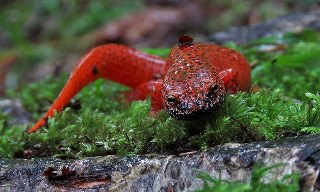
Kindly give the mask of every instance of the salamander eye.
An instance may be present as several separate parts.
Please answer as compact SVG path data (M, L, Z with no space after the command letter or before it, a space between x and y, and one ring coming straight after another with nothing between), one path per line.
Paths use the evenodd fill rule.
M209 96L213 96L217 94L219 90L219 86L216 84L212 85L211 85L209 89L208 94Z
M178 100L177 97L172 94L169 94L167 97L167 102L169 105L173 105L177 104Z

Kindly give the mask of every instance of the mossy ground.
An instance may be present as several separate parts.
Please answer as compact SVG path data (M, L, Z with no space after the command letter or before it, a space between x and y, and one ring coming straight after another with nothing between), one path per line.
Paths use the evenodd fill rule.
M318 77L320 73L319 47L320 35L315 32L307 31L300 35L289 34L282 37L273 37L260 40L242 47L234 47L246 55L251 63L257 63L252 71L253 85L261 87L258 93L241 93L226 96L226 100L220 109L207 118L193 121L177 121L163 111L157 118L150 118L148 114L150 107L150 100L138 101L128 104L121 101L121 92L128 89L120 85L109 81L99 80L87 87L79 93L69 107L48 121L48 127L34 134L29 135L24 132L31 125L24 125L17 127L8 127L6 122L8 118L5 114L0 122L0 129L2 137L0 137L0 156L7 157L22 156L23 151L29 149L36 155L45 156L50 155L66 157L75 157L114 154L125 155L147 153L165 153L176 154L185 151L203 149L227 142L250 142L264 140L271 140L285 137L320 132L320 96L318 92L320 81ZM7 95L21 99L25 108L33 114L33 119L37 120L47 109L56 96L68 77L64 76L59 79L48 79L40 83L28 85L19 92L8 91ZM269 52L260 49L266 45L281 47L280 50ZM160 50L152 50L156 52Z

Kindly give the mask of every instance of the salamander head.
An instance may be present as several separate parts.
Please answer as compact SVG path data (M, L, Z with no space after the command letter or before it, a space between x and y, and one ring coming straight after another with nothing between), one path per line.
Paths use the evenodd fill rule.
M202 72L198 70L197 73L188 72L184 71L179 76L179 72L172 76L168 75L164 80L162 92L162 98L163 104L169 114L173 117L177 119L187 120L191 120L203 117L207 115L211 112L218 108L221 103L223 102L225 94L225 88L223 83L221 79L216 76L215 72L211 73L207 71Z
M187 82L181 83L177 82L172 84L164 84L164 87L162 95L165 108L171 116L177 119L187 120L191 120L203 117L207 115L211 112L217 109L224 99L225 91L223 84L221 82L205 79L201 80L203 81L197 82Z
M217 109L224 99L225 91L223 84L221 82L213 81L202 81L201 83L197 82L200 85L195 85L195 83L191 83L180 84L179 88L172 88L177 86L175 85L164 84L163 95L162 93L164 105L168 113L173 117L177 119L186 120L191 120L203 117L207 115L213 111Z
M218 108L221 103L223 102L225 94L225 89L224 84L217 71L216 66L213 65L212 60L208 51L210 51L208 46L204 44L194 43L192 38L188 36L181 36L178 45L175 46L170 53L167 60L166 71L166 75L163 81L163 88L161 94L163 105L170 115L178 119L190 120L199 118L205 116L209 113Z

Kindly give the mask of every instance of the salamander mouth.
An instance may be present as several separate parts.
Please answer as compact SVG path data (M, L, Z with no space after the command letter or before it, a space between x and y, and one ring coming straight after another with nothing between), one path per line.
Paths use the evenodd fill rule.
M202 118L206 117L218 109L219 109L221 102L219 102L208 108L205 108L198 110L190 112L184 112L178 109L174 109L172 110L168 109L167 112L168 110L169 115L179 120L193 120Z

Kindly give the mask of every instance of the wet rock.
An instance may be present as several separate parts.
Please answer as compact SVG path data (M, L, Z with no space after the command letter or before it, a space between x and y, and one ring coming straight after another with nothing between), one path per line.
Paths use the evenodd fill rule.
M215 147L205 152L198 152L180 156L171 156L153 155L126 157L113 156L97 157L92 157L76 160L63 160L55 158L34 159L28 160L22 159L6 160L4 159L0 160L0 190L6 191L125 191L191 191L201 187L202 181L194 177L198 174L198 170L207 172L214 177L230 181L249 181L251 174L253 165L258 163L262 165L272 165L280 163L284 163L284 165L274 169L266 178L279 178L287 174L298 172L302 174L301 181L301 189L310 190L319 186L317 179L319 174L320 150L320 135L313 135L296 138L291 138L286 140L244 144L227 144Z
M210 40L216 42L214 43L222 44L228 41L232 41L238 44L245 44L253 40L264 37L274 35L281 35L287 32L299 33L306 29L320 30L320 11L314 11L312 12L295 13L285 16L281 17L258 24L250 26L242 27L232 27L229 31L223 32L218 32L209 36Z

